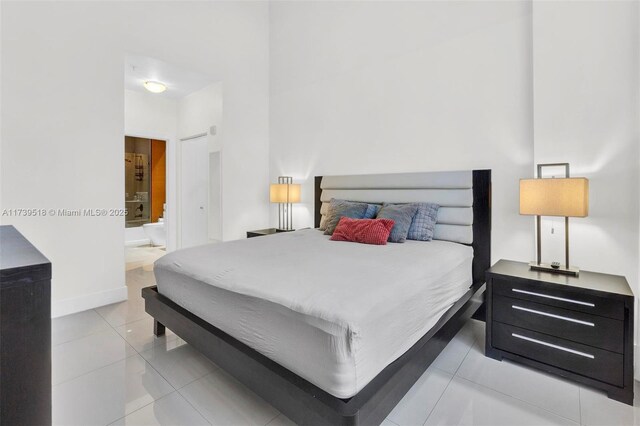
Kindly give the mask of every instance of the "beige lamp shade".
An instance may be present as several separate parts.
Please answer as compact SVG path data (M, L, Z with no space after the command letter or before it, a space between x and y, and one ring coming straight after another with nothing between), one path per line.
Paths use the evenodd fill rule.
M520 215L527 215L554 216L571 217L584 217L588 216L589 195L589 181L585 178L541 178L537 179L520 179Z
M300 202L301 198L301 184L270 184L270 202L275 203L296 203Z

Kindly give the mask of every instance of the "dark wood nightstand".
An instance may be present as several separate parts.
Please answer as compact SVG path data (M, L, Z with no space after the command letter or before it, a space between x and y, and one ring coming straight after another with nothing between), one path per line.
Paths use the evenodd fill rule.
M247 238L276 234L277 233L287 232L291 232L294 230L286 230L274 228L269 228L265 229L251 231L247 231Z
M546 371L607 392L609 398L633 405L633 362L634 296L625 278L620 276L584 271L577 277L530 270L527 263L501 260L487 271L486 308L486 356L499 360L504 358Z

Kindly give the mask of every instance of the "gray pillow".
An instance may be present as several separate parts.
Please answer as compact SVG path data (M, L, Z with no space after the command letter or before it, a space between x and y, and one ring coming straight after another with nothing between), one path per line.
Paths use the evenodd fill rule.
M389 236L388 242L392 242L401 243L405 241L414 216L418 210L418 206L414 204L390 204L384 203L376 218L385 218L394 220L394 225Z
M433 237L436 224L438 211L440 206L438 204L430 203L411 203L418 207L417 211L413 219L408 232L407 239L411 240L426 241L431 241Z
M368 207L367 203L354 202L338 199L332 199L330 201L326 216L325 217L325 235L332 235L340 219L345 216L354 219L360 219L364 218L365 213Z
M320 220L319 230L324 231L326 230L326 214L321 216L321 222Z

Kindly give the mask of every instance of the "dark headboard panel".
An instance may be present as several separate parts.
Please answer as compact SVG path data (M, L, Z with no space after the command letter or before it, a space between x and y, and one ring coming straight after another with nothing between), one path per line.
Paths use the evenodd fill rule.
M491 170L473 170L473 241L472 246L474 250L473 269L473 281L474 285L480 284L485 282L485 271L489 269L491 265L491 198L492 194L491 187Z
M474 286L479 286L485 282L485 271L490 268L491 255L491 170L472 170L472 208L473 214L472 225L472 232L473 238L470 244L474 248L473 271L473 282ZM322 202L321 198L322 194L322 176L315 176L315 185L314 222L316 228L320 226ZM397 187L400 192L405 188ZM411 177L408 173L404 178ZM368 200L372 202L382 200Z

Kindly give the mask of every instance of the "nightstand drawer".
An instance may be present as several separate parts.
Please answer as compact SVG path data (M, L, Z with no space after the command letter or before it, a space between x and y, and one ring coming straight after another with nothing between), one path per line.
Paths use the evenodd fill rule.
M577 312L525 300L496 295L493 299L493 318L497 321L569 340L614 352L623 353L624 335L624 322L604 317Z
M493 292L505 296L525 300L575 311L583 312L624 321L624 302L612 299L608 299L592 295L585 292L575 292L568 289L563 289L556 285L546 285L543 283L524 281L512 281L500 278L492 278Z
M497 322L492 322L492 339L494 347L552 366L589 377L607 383L617 386L623 386L623 355L599 349L551 336Z

